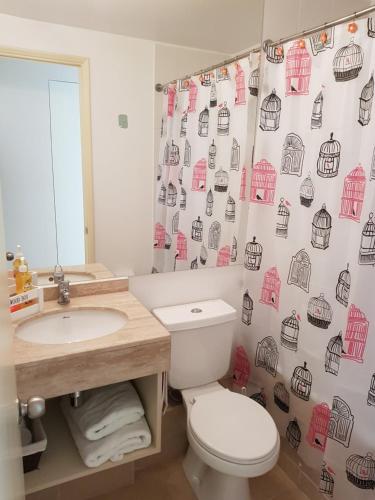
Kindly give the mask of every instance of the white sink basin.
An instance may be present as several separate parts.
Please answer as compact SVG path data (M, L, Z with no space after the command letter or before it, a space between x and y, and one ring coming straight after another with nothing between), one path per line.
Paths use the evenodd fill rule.
M126 316L118 311L110 309L74 309L48 314L32 319L26 321L17 327L16 336L21 339L30 342L40 344L62 344L85 341L97 338L111 334L117 331L126 324Z
M71 282L75 282L90 281L95 279L94 275L89 273L69 272L65 272L64 275L64 279ZM53 279L53 273L38 273L38 285L41 286L54 284Z

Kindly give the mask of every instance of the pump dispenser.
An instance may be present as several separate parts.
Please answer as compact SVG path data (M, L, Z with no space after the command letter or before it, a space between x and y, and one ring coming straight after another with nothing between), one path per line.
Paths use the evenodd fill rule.
M22 249L20 245L17 245L17 250L14 257L13 264L13 277L16 278L16 275L19 267L21 263L21 258L25 259L24 258L24 255L22 251ZM27 263L24 259L24 263L27 267Z

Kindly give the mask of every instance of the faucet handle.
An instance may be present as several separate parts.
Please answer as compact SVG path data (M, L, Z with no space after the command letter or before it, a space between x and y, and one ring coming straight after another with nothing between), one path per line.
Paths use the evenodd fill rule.
M58 284L64 281L64 273L63 269L61 265L56 265L54 270L53 279L55 284Z

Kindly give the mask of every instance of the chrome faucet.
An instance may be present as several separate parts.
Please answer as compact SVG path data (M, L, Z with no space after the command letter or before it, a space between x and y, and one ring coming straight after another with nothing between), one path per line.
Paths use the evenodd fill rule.
M58 283L58 302L59 304L64 305L70 303L70 282L68 281L63 280Z

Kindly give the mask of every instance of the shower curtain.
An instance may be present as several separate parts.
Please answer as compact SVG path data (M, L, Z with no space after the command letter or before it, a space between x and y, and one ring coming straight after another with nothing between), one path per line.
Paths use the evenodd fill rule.
M247 218L247 206L245 195L249 163L252 152L259 76L259 55L254 55L211 72L169 84L164 92L159 159L156 170L156 181L154 216L154 259L153 272L160 272L239 264L238 256L243 253L243 241L239 234L244 235Z
M346 24L315 34L309 39L293 41L281 47L266 46L262 55L263 82L259 94L259 107L251 183L247 198L250 202L246 246L244 254L245 286L243 291L242 336L253 365L253 378L265 391L267 406L292 453L297 453L316 474L317 486L326 497L341 500L374 499L375 480L375 217L375 112L373 108L375 55L375 24L372 19L356 21L358 31L350 33Z

